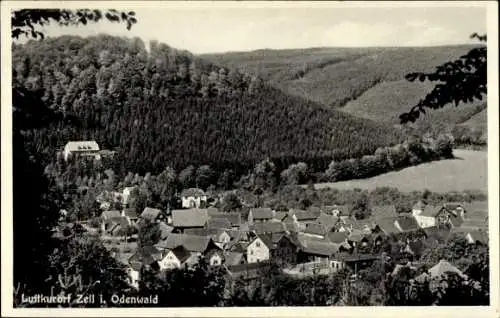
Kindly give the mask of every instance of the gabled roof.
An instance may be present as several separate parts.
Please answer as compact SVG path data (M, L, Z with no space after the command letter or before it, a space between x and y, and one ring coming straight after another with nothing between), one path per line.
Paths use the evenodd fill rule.
M370 233L366 232L367 231L353 230L350 234L349 232L348 240L355 242L359 242L370 237Z
M390 217L383 217L375 220L376 225L379 227L382 232L383 232L387 235L398 233L400 233L399 229L395 226L394 221L395 223L396 218Z
M166 240L161 241L155 246L162 248L169 249L173 249L176 247L181 245L185 247L188 251L193 252L198 252L202 253L205 252L213 241L209 236L200 236L184 234L179 234L171 233ZM215 246L215 244L212 245Z
M430 274L431 278L435 278L440 277L445 274L449 272L452 272L458 274L458 275L463 277L464 275L460 270L448 262L444 260L440 260L437 264L428 270L429 274Z
M240 226L242 222L241 214L236 212L230 213L211 213L209 212L208 214L212 220L227 220L230 222L231 226Z
M321 256L330 256L337 252L340 246L331 242L327 240L320 240L316 239L303 235L298 235L297 239L300 244L300 248L303 253Z
M246 263L244 256L244 254L240 252L229 252L225 258L225 264L228 266L233 266L242 264Z
M309 234L324 236L327 232L327 228L323 225L319 223L310 223L306 225L306 227L303 232Z
M294 215L296 219L298 222L307 221L312 221L316 220L319 216L320 215L315 215L314 213L310 211L306 211L302 210L293 209L289 211L289 215Z
M286 230L283 223L281 222L266 222L264 223L256 223L251 226L251 228L256 234L275 233L282 233L286 232Z
M327 234L327 238L333 243L339 244L343 242L347 239L348 235L348 233L344 232L331 232Z
M144 265L151 265L161 259L161 252L153 246L146 246L136 250L136 252L130 257L128 261L131 266L134 270L139 270Z
M253 240L252 239L248 245L248 246L252 245L257 239L260 239L270 250L274 248L274 247L271 236L270 235L263 234L256 236Z
M204 191L198 188L189 188L182 191L181 194L182 197L201 197L206 195Z
M398 223L401 228L401 229L403 232L412 231L419 229L419 227L418 223L414 217L412 216L400 216L396 218L396 222Z
M372 214L375 218L390 217L397 217L398 215L396 208L394 205L376 205L372 207Z
M141 218L150 220L151 221L155 220L160 216L161 212L159 209L152 208L148 207L146 207L143 211L141 215Z
M117 218L121 217L121 212L117 210L108 210L110 211L106 211L102 212L101 216L104 220L113 218Z
M252 208L250 211L252 214L254 220L261 220L272 219L273 217L273 213L272 209L268 208Z
M443 208L443 206L426 205L425 207L420 215L423 216L432 217L436 217Z
M69 141L65 146L65 150L68 151L99 151L99 147L96 141Z
M174 254L176 257L181 263L181 264L187 260L191 255L191 253L183 246L179 246L175 248L169 251Z
M231 222L227 219L223 218L216 219L210 218L206 223L206 228L211 229L230 229L233 227L232 226Z
M425 228L421 229L423 230L427 238L438 240L444 239L448 237L450 233L450 229L449 227L437 226L434 226Z
M178 210L172 210L172 222L174 227L203 227L207 222L209 218L206 209L182 209Z
M338 222L339 218L334 216L328 215L322 212L316 221L320 224L324 225L327 229L330 229L334 227L337 222Z

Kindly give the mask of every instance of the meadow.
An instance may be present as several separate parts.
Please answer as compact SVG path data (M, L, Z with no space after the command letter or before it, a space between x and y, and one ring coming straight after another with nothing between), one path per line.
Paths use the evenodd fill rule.
M483 151L463 150L455 149L454 152L455 159L444 160L427 163L384 174L371 178L330 183L319 183L314 186L319 189L324 188L351 189L356 188L372 190L378 187L396 187L402 192L420 191L426 189L435 192L447 192L469 190L479 190L487 192L487 152Z

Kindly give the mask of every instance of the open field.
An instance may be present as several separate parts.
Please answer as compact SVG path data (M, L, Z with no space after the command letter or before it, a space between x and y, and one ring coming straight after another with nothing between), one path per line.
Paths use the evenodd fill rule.
M316 188L327 188L350 189L357 188L370 190L379 187L397 187L402 191L408 192L426 189L436 192L444 192L468 190L479 190L487 192L487 151L459 150L454 150L455 159L437 161L403 169L399 171L391 172L367 179L354 180L331 183L323 183L315 184Z

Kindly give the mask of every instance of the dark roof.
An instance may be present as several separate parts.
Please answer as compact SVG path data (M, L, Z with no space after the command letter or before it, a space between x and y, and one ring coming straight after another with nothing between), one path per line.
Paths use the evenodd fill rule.
M394 205L377 205L372 207L372 214L375 218L388 217L397 217L398 215L396 208Z
M450 229L449 227L437 226L434 226L425 228L421 229L423 230L427 238L438 240L444 239L448 237L450 233Z
M256 239L260 239L269 249L273 249L274 246L272 240L271 236L269 235L261 234L263 235L259 235L252 240L249 244L248 246L250 246Z
M256 223L251 226L251 228L256 234L273 233L282 233L286 232L286 230L283 223L281 222L266 222L264 223Z
M395 223L396 218L390 217L383 217L375 220L376 225L387 235L395 233L400 233L399 229L395 226L394 221Z
M153 246L146 246L136 250L136 251L129 259L129 263L134 270L139 270L144 265L151 265L161 259L161 252Z
M396 218L396 220L400 227L403 232L409 231L413 231L419 229L419 227L418 223L414 217L412 216L400 216Z
M333 228L338 221L339 220L338 217L333 216L325 214L326 213L321 213L317 220L316 221L321 224L325 226L328 230L329 229Z
M250 211L252 214L254 220L271 219L273 218L273 211L269 208L252 208Z
M217 219L209 219L206 223L206 228L211 229L231 229L232 227L232 225L230 221L224 218L221 218Z
M234 213L209 213L209 215L212 219L223 220L227 220L230 222L231 226L238 226L242 224L241 214L236 212L232 212Z
M198 188L189 188L182 191L181 194L182 197L201 197L205 195L205 192L202 190Z
M306 225L306 227L303 232L305 233L323 236L327 233L327 228L323 225L319 223L310 223Z
M171 232L172 232L173 228L173 227L168 225L164 222L163 221L159 223L159 227L161 234L161 238L162 240L166 239Z
M333 243L339 244L343 242L347 239L348 233L346 232L331 232L327 234L327 238Z
M355 242L359 242L363 240L363 239L367 239L370 235L371 234L364 231L356 230L354 230L350 233L349 234L348 239L351 241Z
M157 219L158 217L161 213L162 212L158 209L147 207L142 211L141 218L151 220L151 221Z
M160 241L156 246L163 248L169 249L173 249L176 247L181 245L185 247L188 251L193 252L198 252L202 253L206 251L211 243L214 241L208 236L202 236L183 234L179 234L171 233L166 240ZM215 244L212 245L216 246Z
M178 246L171 250L171 251L177 258L181 263L182 263L188 259L191 255L191 253L183 246Z
M203 227L207 222L209 218L206 209L182 209L178 210L172 210L172 222L174 227Z
M425 207L420 215L425 216L432 217L436 217L443 208L442 206L427 205Z

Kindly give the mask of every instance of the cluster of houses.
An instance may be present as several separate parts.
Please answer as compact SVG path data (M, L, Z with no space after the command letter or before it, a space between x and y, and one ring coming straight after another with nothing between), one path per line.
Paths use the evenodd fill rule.
M239 212L222 212L213 207L199 208L206 196L201 190L189 189L182 198L184 208L165 211L148 207L138 216L132 209L105 211L102 215L102 232L106 235L130 235L124 228L136 227L143 220L157 223L161 234L160 239L156 244L139 248L126 256L115 256L128 266L133 286L138 286L141 269L146 268L159 272L195 265L202 257L212 266L223 266L232 279L242 277L250 282L260 277L260 270L271 262L279 263L286 274L302 276L319 273L328 274L349 267L355 271L368 265L382 256L363 251L363 247L381 243L386 236L400 237L406 252L415 255L421 252L421 239L454 233L462 235L472 244L488 244L487 219L487 203L477 202L468 204L450 203L434 206L419 202L415 205L410 213L397 213L395 206L373 206L370 219L357 220L350 215L350 207L345 205L314 207L304 210L275 211L269 208L252 208L245 220ZM420 233L410 239L412 233Z

